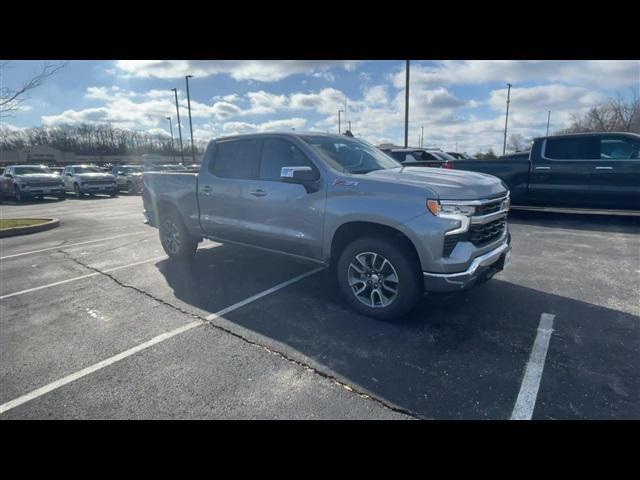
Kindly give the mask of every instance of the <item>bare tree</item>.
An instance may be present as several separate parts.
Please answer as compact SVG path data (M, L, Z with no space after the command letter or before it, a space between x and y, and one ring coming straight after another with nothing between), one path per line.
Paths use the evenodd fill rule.
M6 86L6 71L10 66L11 61L0 61L0 117L12 117L19 108L20 104L29 99L29 93L36 88L42 85L45 81L67 65L67 62L52 62L46 61L40 69L34 72L34 75L28 80L16 87L12 87Z
M518 133L513 133L508 137L507 148L509 150L515 152L523 150L528 146L529 141L522 135Z
M603 104L593 107L583 114L572 115L572 124L567 128L560 131L559 133L604 132L609 132L614 131L640 133L640 99L638 95L638 89L632 87L630 98L626 100L619 92L616 98L609 101Z

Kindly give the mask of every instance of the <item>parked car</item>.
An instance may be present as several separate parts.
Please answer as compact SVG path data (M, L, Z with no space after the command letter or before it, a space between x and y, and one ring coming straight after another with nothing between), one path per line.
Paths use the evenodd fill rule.
M81 198L84 194L90 194L101 193L108 194L113 197L117 196L118 190L116 179L112 174L104 172L98 167L91 165L72 165L64 167L62 175L65 190L74 193L77 198Z
M475 159L469 155L465 153L453 152L446 152L447 154L451 156L455 159L470 160Z
M50 167L48 168L52 171L51 172L57 175L61 175L63 170L63 167Z
M488 280L508 263L511 247L506 218L509 205L509 193L503 182L493 176L469 172L404 166L365 141L340 135L291 133L267 133L220 138L208 144L199 173L146 173L143 197L144 212L150 225L159 229L161 243L166 253L174 260L190 260L203 237L281 253L331 267L341 291L347 301L358 312L377 318L395 318L412 310L424 292L458 291Z
M535 138L530 152L521 152L494 160L455 161L453 165L454 169L489 173L502 179L510 189L513 203L523 205L604 208L640 210L640 135L629 133L613 133L605 132L561 135Z
M430 150L417 148L381 148L382 151L404 165L418 166L440 168L451 168L450 163L453 158L447 158L438 154L438 152Z
M129 194L140 194L142 191L143 175L143 168L138 165L120 165L113 167L112 172L116 179L119 190L125 190Z
M186 167L180 164L165 164L163 165L151 165L144 168L144 172L149 172L170 171L187 171Z
M54 196L61 200L65 199L64 185L60 177L52 172L49 168L43 165L17 165L6 167L0 179L0 192L3 197L13 197L18 201L24 201L30 198L42 198L45 196Z

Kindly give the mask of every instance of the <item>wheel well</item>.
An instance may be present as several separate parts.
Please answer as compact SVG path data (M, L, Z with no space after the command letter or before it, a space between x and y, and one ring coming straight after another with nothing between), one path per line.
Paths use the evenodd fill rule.
M368 236L372 236L383 237L403 244L407 250L411 254L415 256L416 261L420 261L414 243L404 234L395 228L381 224L369 222L349 222L340 226L336 231L332 240L330 254L330 269L334 270L340 256L345 247L358 238Z

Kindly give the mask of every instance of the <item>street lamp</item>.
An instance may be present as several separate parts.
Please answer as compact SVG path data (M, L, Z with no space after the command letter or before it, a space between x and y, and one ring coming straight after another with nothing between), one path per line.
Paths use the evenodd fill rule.
M174 141L173 134L171 117L166 117L166 118L169 122L171 138L171 147L172 157L172 161L175 161L175 156Z
M351 121L350 120L347 122L349 126L349 131L352 131L351 125ZM345 113L345 119L346 117L346 111Z
M189 84L189 78L193 78L192 74L185 76L186 86L188 105L189 120L190 130L191 143L192 155L192 163L194 164L196 163L195 158L195 154L193 136L192 120L191 113L190 103Z
M179 129L179 136L181 155L182 161L182 165L184 165L185 164L183 148L180 119L179 113L179 109L177 92L177 88L172 88L174 89L170 89L174 92L175 96L175 100L177 116L177 120Z
M344 113L344 110L340 109L339 111L338 109L338 127L339 135L341 132L341 113Z
M546 136L549 136L549 132L550 118L551 111L548 111L548 119L547 123Z
M506 112L505 125L504 134L503 151L503 155L505 154L506 150L507 132L508 118L509 110L510 96L510 92L512 85L513 84L507 83L508 87L508 92L506 106Z
M405 99L405 126L404 147L407 148L408 146L408 130L409 108L409 94L410 72L410 60L406 60L406 70Z

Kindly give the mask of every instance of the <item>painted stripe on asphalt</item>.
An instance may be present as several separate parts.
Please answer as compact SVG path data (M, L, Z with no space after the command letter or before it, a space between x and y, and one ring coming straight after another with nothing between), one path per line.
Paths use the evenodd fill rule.
M103 270L100 272L96 272L48 284L24 290L0 296L0 300L36 291L55 286L64 284L99 275L102 273L108 273L122 269L168 258L166 255L165 255L121 266Z
M72 244L63 244L55 247L51 247L38 250L31 251L15 254L0 257L0 260L8 259L26 255L64 248L66 248L93 243L102 242L128 236L144 234L145 233L151 233L150 229L149 231L143 231L131 233L124 234L83 242Z
M204 324L204 322L197 320L171 331L158 335L150 340L104 360L44 386L8 402L0 405L0 414L39 397L108 366L157 344ZM256 300L295 283L324 269L325 268L317 268L293 278L223 309L207 317L207 319L212 319L240 308Z
M555 315L546 313L543 313L540 318L537 334L530 355L517 399L511 416L511 420L531 420L535 406L540 383L546 359L549 344L552 332Z

